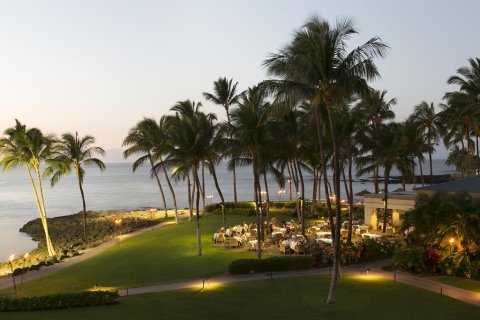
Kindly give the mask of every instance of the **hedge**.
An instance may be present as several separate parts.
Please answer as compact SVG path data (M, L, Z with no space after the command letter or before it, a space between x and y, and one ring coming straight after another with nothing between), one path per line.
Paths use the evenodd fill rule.
M106 291L86 291L79 293L71 293L50 295L30 297L16 298L8 296L6 297L0 297L0 311L4 312L21 311L28 311L45 310L69 308L97 306L103 306L117 304L119 296L118 292Z
M314 263L314 258L311 256L280 256L276 257L272 257L267 259L241 259L232 261L228 267L228 273L233 274L240 274L264 272L281 271L305 269L312 268Z

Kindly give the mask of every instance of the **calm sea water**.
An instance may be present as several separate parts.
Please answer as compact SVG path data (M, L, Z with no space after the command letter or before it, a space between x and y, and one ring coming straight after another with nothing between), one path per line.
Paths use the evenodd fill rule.
M148 166L140 168L133 174L131 164L107 164L107 168L103 173L94 168L87 168L84 184L84 188L88 210L130 210L138 208L164 208L156 183L151 179ZM37 218L38 214L25 170L18 168L5 173L0 172L0 261L5 259L12 253L20 254L36 247L36 243L32 241L28 236L18 231L23 224L32 219ZM48 180L44 180L44 187L47 216L52 217L72 214L81 211L81 199L75 175L63 177L55 187L51 188ZM237 168L237 189L239 200L253 200L253 180L251 167ZM217 170L218 180L226 201L233 201L232 173L228 172L225 165L220 165ZM177 197L177 204L180 209L188 207L186 182L179 182L174 185ZM274 200L288 200L288 184L285 188L286 192L282 197L277 194L280 188L273 180L269 182L270 199ZM213 195L213 202L219 201L219 197L210 176L206 174L206 195ZM452 173L452 169L446 166L443 160L434 160L434 174ZM366 189L373 191L373 183L356 180L354 184L354 192ZM312 198L312 176L305 174L306 198ZM164 191L167 198L167 206L172 209L173 205L167 185L164 183ZM402 186L393 184L388 189L393 190ZM294 185L291 193L295 194ZM398 175L398 171L391 174Z

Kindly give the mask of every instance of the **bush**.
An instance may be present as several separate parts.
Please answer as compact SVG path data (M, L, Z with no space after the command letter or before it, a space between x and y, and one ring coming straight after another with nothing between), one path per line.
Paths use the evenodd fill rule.
M117 304L119 295L118 292L104 291L87 291L79 293L60 294L32 297L17 298L9 297L0 297L0 311L29 311L44 310L68 308L94 306L101 306Z
M396 267L399 267L408 271L418 272L422 272L425 268L425 251L423 247L411 247L409 248L400 248L395 251L394 256L394 263Z
M307 269L313 267L314 259L312 256L283 256L279 257L273 257L266 259L241 259L232 261L228 267L228 273L233 274L240 274L264 272L281 271L294 270Z
M400 247L400 242L393 240L386 240L378 241L371 239L367 239L363 241L365 247L362 253L362 258L365 260L371 260L382 259L392 257L396 249Z

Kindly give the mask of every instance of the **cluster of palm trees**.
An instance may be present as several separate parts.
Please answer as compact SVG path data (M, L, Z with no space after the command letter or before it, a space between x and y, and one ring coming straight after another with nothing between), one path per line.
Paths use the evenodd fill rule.
M29 128L16 119L15 126L5 130L4 135L0 140L0 164L6 172L12 168L22 167L26 169L44 232L47 252L50 257L56 256L55 249L49 234L46 209L42 183L42 177L50 177L52 186L56 184L63 175L67 175L73 170L76 175L82 199L83 209L83 242L88 243L86 208L85 197L83 189L83 184L85 173L84 166L96 166L102 170L106 169L104 163L94 155L104 155L104 150L96 146L94 137L88 135L81 138L77 134L65 133L60 139L52 135L47 135L37 128Z
M432 155L441 136L446 145L461 147L462 176L472 174L479 168L472 151L479 149L471 141L479 132L477 107L480 94L479 59L470 59L470 67L460 68L447 82L460 85L459 91L445 94L446 104L441 105L442 111L436 113L434 104L423 102L416 106L412 115L402 123L393 122L395 99L386 99L387 91L374 90L367 83L380 75L374 61L387 55L388 46L376 37L350 51L346 42L358 32L350 19L340 20L334 26L315 16L295 32L290 44L263 62L271 78L241 92L237 91L237 84L231 79L219 78L214 84L212 93L204 93L204 97L226 109L227 122L218 122L214 114L201 112L201 104L187 100L179 102L171 108L171 113L162 117L158 123L152 119L144 119L131 129L124 141L126 158L134 153L141 156L134 162L134 169L148 161L164 200L163 190L158 174L162 171L175 200L170 179L187 180L190 217L196 206L198 245L198 255L201 255L199 202L205 203L204 171L206 166L213 178L221 200L224 227L226 227L225 202L214 168L224 159L233 173L234 203L237 199L235 167L251 165L253 177L253 197L256 204L258 255L261 259L262 227L269 214L269 193L267 175L273 176L282 188L286 178L293 182L297 196L297 214L303 228L305 215L302 203L305 198L305 173L313 176L312 210L316 210L316 203L323 191L333 236L334 264L331 288L326 302L333 302L339 264L341 214L340 191L345 188L349 205L348 220L352 221L353 203L353 176L372 173L376 192L380 192L380 177L383 176L386 213L388 204L388 188L391 170L395 167L401 172L403 185L415 179L417 164L420 168L421 183L425 184L423 170L424 155L428 154L430 171L430 184L433 180ZM348 242L352 241L350 226ZM386 228L387 214L383 215ZM170 177L167 170L174 170ZM327 172L334 172L330 178Z

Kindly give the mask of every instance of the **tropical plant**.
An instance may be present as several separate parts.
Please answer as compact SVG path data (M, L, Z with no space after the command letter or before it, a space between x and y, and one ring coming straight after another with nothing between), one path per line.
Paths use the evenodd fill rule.
M46 246L49 257L55 256L55 250L49 235L47 216L45 205L40 168L41 164L46 162L50 159L52 146L55 140L53 136L49 135L45 135L37 128L28 128L16 119L15 126L5 130L4 137L0 139L0 148L2 152L0 161L0 165L7 171L13 168L22 166L26 168L40 218L45 235ZM32 176L35 175L36 180Z
M216 104L224 107L226 112L228 126L232 125L231 124L230 113L230 107L237 103L239 101L240 95L237 91L238 82L233 83L233 79L228 80L224 77L225 78L220 78L214 82L214 92L210 93L204 92L203 95L207 100L211 101ZM237 197L236 174L236 165L234 160L231 167L233 175L234 202L237 203ZM232 148L230 154L233 159L236 155L233 151L236 149Z
M54 144L54 155L49 161L49 165L45 170L44 175L51 176L51 185L54 186L59 180L62 175L67 175L74 169L82 199L83 213L83 223L84 243L88 243L87 228L87 217L85 197L83 188L83 184L85 175L84 165L89 166L97 166L102 172L105 168L105 164L99 159L95 157L96 154L104 156L105 152L102 148L95 145L95 138L89 135L79 138L77 133L74 135L70 133L64 133L60 141Z
M352 19L338 20L335 26L331 26L328 22L317 17L313 17L301 28L295 32L294 38L288 46L265 61L268 73L281 78L277 80L270 80L266 84L271 90L277 93L277 100L289 101L308 100L317 120L317 127L321 125L320 113L317 109L326 108L333 150L333 181L336 203L336 229L334 234L334 265L331 284L326 303L332 303L336 300L334 296L339 270L341 213L340 208L340 154L337 136L337 127L334 117L334 109L341 105L350 98L353 93L365 92L368 88L367 81L374 79L378 76L378 71L373 61L375 58L384 56L388 47L376 36L349 52L347 45L348 38L358 33ZM322 138L319 134L320 153L323 152ZM320 126L318 132L322 132Z
M430 184L433 184L433 173L432 154L435 150L435 145L437 141L439 136L440 126L439 118L435 111L435 107L433 103L428 104L427 102L423 101L415 107L412 117L413 122L418 126L418 129L422 137L425 141L427 145L429 158L430 178Z
M271 116L271 104L266 101L266 92L259 87L254 87L248 89L242 96L236 108L231 112L231 116L233 132L233 137L238 143L240 150L243 150L243 155L247 158L247 162L252 164L254 183L254 199L256 206L258 247L257 256L261 260L261 243L263 231L263 225L261 209L262 198L261 194L260 175L264 166L265 162L263 157L266 153L272 139L272 127L274 123Z

